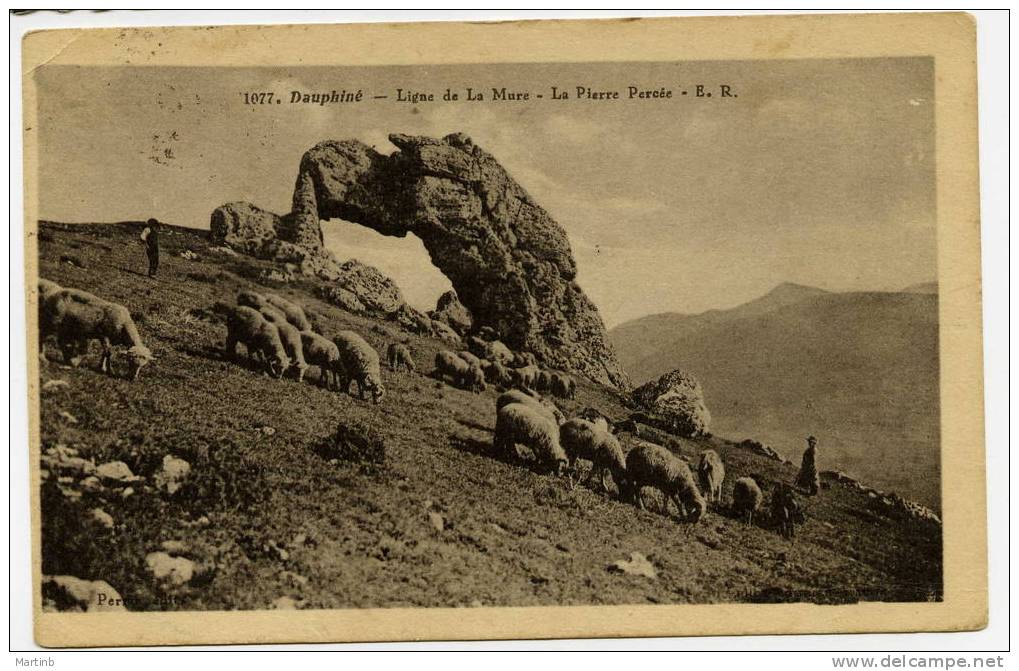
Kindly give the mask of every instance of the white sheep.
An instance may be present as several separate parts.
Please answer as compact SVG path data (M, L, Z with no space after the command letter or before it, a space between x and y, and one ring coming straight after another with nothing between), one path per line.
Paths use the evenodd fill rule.
M496 401L496 411L509 404L514 403L521 403L529 405L543 412L553 419L558 426L565 422L565 417L558 407L550 401L527 393L521 390L512 389L500 394Z
M370 394L374 403L380 403L385 392L382 380L379 357L374 348L355 332L345 330L338 333L333 339L339 350L341 377L339 381L341 389L349 393L350 384L357 381L359 397L366 399L366 392Z
M754 514L760 507L763 501L763 494L757 482L752 477L741 477L734 482L733 491L732 511L737 515L744 515L747 526L752 524Z
M40 352L40 358L46 362L45 340L46 335L53 332L52 325L46 323L47 316L44 307L46 299L62 289L60 285L52 281L42 278L38 278L38 285L37 304L38 312L38 327L40 336L39 340Z
M558 475L565 466L568 459L560 444L558 427L553 419L537 408L523 403L511 403L498 409L493 445L496 452L513 461L518 456L516 445L522 445L530 449L539 463Z
M307 364L320 367L320 384L324 384L327 388L334 388L338 386L338 376L340 368L340 359L339 350L335 343L323 336L311 331L301 331L300 334L305 360Z
M482 359L469 351L464 350L457 352L457 356L459 356L461 360L465 361L469 365L475 365L482 366Z
M413 357L409 348L405 344L393 342L387 347L387 361L391 371L395 371L404 366L409 372L414 372L416 368Z
M519 351L517 352L512 352L512 366L519 368L531 365L537 365L537 361L536 356L531 352Z
M248 306L237 306L227 319L227 335L225 345L225 352L228 357L237 358L237 344L244 344L247 350L249 359L253 359L256 353L262 356L269 374L280 378L291 363L282 342L277 327L263 317L261 313Z
M275 294L265 294L265 299L267 303L280 310L286 317L289 322L300 331L312 330L311 324L301 306L295 303Z
M545 393L550 392L552 385L552 375L550 371L544 370L539 370L535 377L535 383L534 381L535 390Z
M562 398L571 399L575 397L576 387L576 381L569 375L560 371L554 371L550 373L549 389L553 395Z
M463 381L463 387L475 393L480 393L487 389L484 372L481 363L470 363L466 374Z
M257 292L249 290L243 290L238 293L237 300L237 305L249 307L256 310L260 310L269 304L265 296Z
M512 383L512 379L508 368L502 363L498 361L492 361L485 370L486 381L497 386L504 387L509 387Z
M606 423L597 424L581 418L573 418L560 425L560 442L569 459L569 465L572 472L575 468L577 459L585 459L592 462L592 469L587 479L589 482L596 474L600 476L600 483L604 491L608 491L605 479L606 472L610 472L619 491L623 491L626 472L626 462L621 446L617 439L608 432Z
M307 364L304 356L301 332L289 322L280 310L270 305L266 305L259 311L265 319L277 327L280 339L295 371L298 381L302 381L307 368Z
M666 496L666 502L671 498L676 504L683 517L696 523L706 510L706 503L698 488L688 465L662 446L649 443L640 443L628 453L626 460L626 494L620 498L628 498L644 510L641 488L647 486L658 488ZM687 511L687 506L693 507L693 512Z
M449 381L455 385L459 385L469 369L469 366L457 353L447 350L442 350L436 353L435 360L435 376L441 379L449 378Z
M526 388L534 389L536 385L536 380L540 370L537 366L532 364L524 367L511 369L511 375L516 385Z
M129 377L133 380L137 378L141 368L154 358L150 349L145 346L127 308L118 304L107 301L87 292L75 289L47 287L48 294L42 304L40 323L40 340L50 335L55 336L65 362L76 367L84 355L91 340L99 340L103 346L100 367L103 372L111 373L112 345L126 346L130 365Z
M723 462L716 451L709 449L702 452L697 467L698 479L704 494L709 501L717 503L721 502L722 485L725 477L725 470Z

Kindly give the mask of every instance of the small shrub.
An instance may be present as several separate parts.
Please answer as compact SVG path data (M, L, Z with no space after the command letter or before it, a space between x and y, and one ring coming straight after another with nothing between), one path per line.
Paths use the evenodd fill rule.
M238 452L232 446L224 445L218 449L206 451L207 457L199 467L194 468L182 487L175 493L174 498L195 514L204 514L210 510L227 510L254 511L270 497L271 493L264 467Z
M374 467L381 466L385 461L385 440L376 427L361 420L348 419L338 425L337 430L318 445L317 451L323 458L332 459L363 466L370 470Z

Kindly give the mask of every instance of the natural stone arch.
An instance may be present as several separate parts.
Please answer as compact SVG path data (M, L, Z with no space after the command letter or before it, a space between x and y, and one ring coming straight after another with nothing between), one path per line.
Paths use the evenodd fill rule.
M387 156L356 140L321 142L303 155L294 191L292 212L277 221L276 230L286 249L299 248L311 254L322 254L322 221L337 218L369 227L383 234L402 237L410 233L420 238L435 266L450 280L461 302L471 313L475 330L488 325L512 348L530 350L547 365L575 371L597 381L625 388L629 383L608 343L599 313L576 282L576 267L564 229L488 154L461 133L440 139L391 134L390 141L401 150Z

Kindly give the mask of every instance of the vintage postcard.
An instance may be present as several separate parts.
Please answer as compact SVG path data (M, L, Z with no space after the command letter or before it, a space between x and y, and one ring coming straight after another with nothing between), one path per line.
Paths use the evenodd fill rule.
M871 15L70 30L31 32L23 42L25 170L31 445L36 639L43 646L78 646L966 630L984 627L987 611L974 24L966 14Z

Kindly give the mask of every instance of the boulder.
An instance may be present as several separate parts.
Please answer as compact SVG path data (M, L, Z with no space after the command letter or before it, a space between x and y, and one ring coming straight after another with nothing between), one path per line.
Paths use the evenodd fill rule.
M356 140L321 142L303 155L295 185L291 212L284 217L268 217L252 205L242 226L239 203L221 207L213 214L217 230L236 239L249 229L261 247L265 232L272 228L280 240L305 249L314 257L323 254L321 221L337 218L363 225L383 234L398 237L414 234L421 239L434 264L452 283L458 299L471 315L472 329L492 328L511 349L532 351L546 366L577 372L593 380L626 389L630 384L607 340L604 325L595 307L576 282L576 266L565 231L492 157L463 134L455 133L440 139L391 134L390 139L400 150L387 156ZM342 270L338 285L354 293L368 308L393 313L402 301L378 286L362 292L351 286L351 275L359 282L366 281L359 274ZM394 298L387 305L373 305L379 295Z
M43 576L41 584L42 595L45 603L44 610L82 612L126 611L122 597L110 584L102 580L90 581L67 575Z
M350 313L359 314L366 312L366 307L354 293L344 288L332 286L321 286L318 291L321 297L330 303Z
M674 370L653 381L649 382L633 391L633 401L648 413L648 422L653 426L684 437L694 437L707 434L709 430L710 414L705 404L700 383L691 375L680 370Z
M211 215L210 226L210 240L217 244L224 244L238 251L255 256L263 256L266 245L277 239L280 223L280 216L245 202L232 202L216 208Z
M336 285L350 292L369 310L384 314L392 314L401 308L404 304L404 299L398 285L374 267L354 259L350 259L338 267L338 275L336 279Z
M439 297L435 310L429 312L428 316L447 325L460 336L464 336L470 331L472 324L472 319L469 311L459 300L454 289L444 293Z
M174 494L179 490L190 473L191 467L190 463L185 460L169 455L165 455L162 462L162 469L156 473L154 480L156 487L164 491L169 494Z

